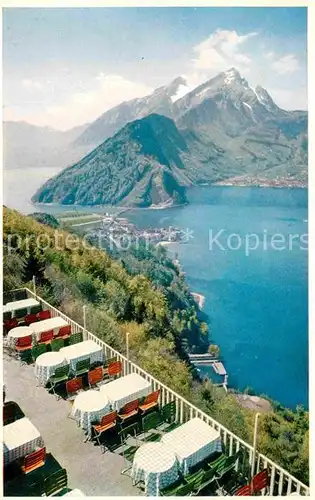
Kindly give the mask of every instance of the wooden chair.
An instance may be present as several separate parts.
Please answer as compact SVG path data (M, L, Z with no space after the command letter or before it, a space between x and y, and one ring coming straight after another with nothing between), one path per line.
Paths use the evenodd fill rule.
M147 412L149 410L154 408L158 406L158 401L160 393L160 390L156 390L158 391L155 391L146 396L144 400L139 406L139 410L143 413Z
M21 468L22 472L25 474L29 473L38 468L43 466L45 464L46 454L46 448L44 447L45 448L41 448L36 451L25 456L22 463Z
M67 486L68 482L67 473L66 469L61 469L48 476L44 481L44 491L46 497L50 496L63 496L59 495L61 493L66 493L67 491L62 490L67 490ZM54 495L57 493L60 493L57 495Z
M100 439L101 435L111 429L113 429L116 427L117 419L117 411L114 411L102 417L101 422L98 424L94 424L93 423L92 428L94 432L94 437L99 445L101 445ZM105 450L105 445L104 447L104 452Z
M139 402L139 398L135 400L128 403L122 408L118 414L119 417L123 424L126 420L127 420L134 416L138 415Z
M18 320L16 318L12 318L4 321L4 329L6 334L12 329L19 326Z
M103 368L104 367L100 366L88 372L88 383L90 388L92 388L92 386L98 385L103 379Z
M83 381L82 377L76 377L72 379L67 381L66 384L67 400L73 403L74 399L78 392L80 392L83 388Z
M47 345L52 343L50 342L52 341L54 336L53 334L53 330L48 330L50 331L42 332L41 331L40 338L38 341L38 345L43 344Z
M241 487L234 493L234 496L251 496L251 489L250 485L246 485Z
M268 471L267 469L263 469L262 471L258 473L252 478L250 486L251 486L251 494L254 495L258 493L267 487L269 478Z
M55 338L57 339L61 339L65 340L69 338L71 335L71 325L67 325L65 326L60 328L58 332L58 333Z
M28 314L24 317L24 321L27 326L31 325L30 324L38 321L37 315L35 314Z
M107 368L104 369L104 375L110 380L114 378L115 379L122 371L122 365L121 361L114 361L110 363Z
M16 343L15 348L16 346L16 351L19 353L32 349L32 335L27 335L29 336L21 337L16 339Z
M51 317L51 312L48 310L42 310L44 311L39 311L37 315L39 321L44 321L42 320L50 319Z

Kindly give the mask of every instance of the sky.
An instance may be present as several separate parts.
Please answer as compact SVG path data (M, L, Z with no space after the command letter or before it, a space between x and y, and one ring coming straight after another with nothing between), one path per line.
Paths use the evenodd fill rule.
M178 76L185 76L189 86L194 87L221 72L235 66L252 86L260 85L267 89L277 104L285 109L307 109L307 8L219 7L123 8L3 8L3 120L25 121L37 125L64 130L93 121L108 109L122 102L151 93L155 88L169 83Z

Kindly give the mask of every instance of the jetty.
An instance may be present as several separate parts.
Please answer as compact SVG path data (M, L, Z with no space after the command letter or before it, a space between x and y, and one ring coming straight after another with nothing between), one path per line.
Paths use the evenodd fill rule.
M213 384L217 386L222 386L227 392L228 380L228 375L224 366L222 362L218 359L216 359L208 353L202 354L189 354L189 358L192 363L197 366L199 365L207 366L211 366L215 373L223 377L223 383Z

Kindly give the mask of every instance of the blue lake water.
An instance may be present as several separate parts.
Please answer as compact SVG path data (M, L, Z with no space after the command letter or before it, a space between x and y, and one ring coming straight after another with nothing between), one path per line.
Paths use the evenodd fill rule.
M264 393L287 406L294 407L298 404L308 405L308 336L307 243L307 191L300 189L242 188L223 187L207 188L193 188L189 193L190 206L165 210L136 211L128 214L128 218L142 227L174 225L187 230L188 242L183 244L172 244L170 248L178 253L191 289L204 295L206 299L204 310L210 318L211 337L220 347L222 357L229 376L229 386L241 389L250 386L258 393ZM256 250L246 251L246 236L250 234L256 234L248 239L252 247L257 246ZM213 237L219 233L218 245L210 241L211 230Z
M145 210L129 212L125 215L140 227L154 226L158 227L175 225L187 231L188 242L183 244L172 244L170 248L178 253L191 289L206 296L204 311L208 314L212 340L220 346L221 355L229 376L229 386L241 389L250 386L258 393L264 393L287 406L294 407L298 404L308 405L308 296L307 281L308 277L306 244L303 235L307 234L307 191L302 189L242 188L224 187L206 188L192 188L189 192L190 205L166 210ZM4 203L26 214L40 209L30 204L30 197L45 180L56 173L58 169L28 169L28 171L4 171ZM52 213L71 209L71 207L43 207L39 210ZM246 251L246 236L252 247L257 246L256 250ZM211 231L214 238L219 232L218 244L211 242Z

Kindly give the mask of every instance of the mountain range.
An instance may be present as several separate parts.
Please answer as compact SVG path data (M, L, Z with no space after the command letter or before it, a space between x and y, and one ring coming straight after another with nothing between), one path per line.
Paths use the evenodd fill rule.
M307 185L307 111L287 111L278 107L266 90L259 86L253 89L234 67L191 90L183 78L178 78L169 85L157 89L148 96L122 103L106 112L95 121L75 133L70 147L75 152L87 150L88 154L49 181L34 195L33 200L39 202L56 202L68 204L113 204L145 206L186 201L185 188L194 184L232 183L242 182L246 184Z

